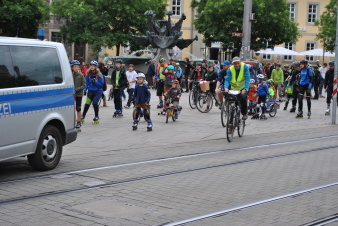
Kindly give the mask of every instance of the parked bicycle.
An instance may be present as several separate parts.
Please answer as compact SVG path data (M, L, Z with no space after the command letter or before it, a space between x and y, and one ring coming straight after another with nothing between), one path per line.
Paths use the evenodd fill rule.
M227 118L226 131L228 143L232 141L235 130L237 128L239 138L240 137L242 137L244 133L245 125L245 120L241 120L241 105L240 100L241 96L240 95L241 91L237 90L229 90L228 94L226 96L226 102Z

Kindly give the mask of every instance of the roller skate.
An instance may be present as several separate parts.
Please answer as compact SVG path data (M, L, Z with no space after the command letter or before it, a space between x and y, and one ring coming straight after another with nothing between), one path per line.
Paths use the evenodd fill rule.
M308 111L307 115L308 117L309 120L311 116L311 111Z
M266 116L264 115L266 114L261 114L259 117L260 120L267 120Z
M84 122L85 116L81 116L81 120L80 121L82 125Z
M295 112L296 109L294 105L290 110L290 113Z
M76 127L77 132L81 132L81 123L82 122L78 121L76 123L75 129Z
M122 117L123 115L121 110L116 110L113 115L113 119L114 117L118 118L116 117Z
M160 108L163 108L163 100L161 100L157 106L158 110Z
M134 121L132 126L133 130L137 130L138 122L139 121L135 120Z
M259 119L259 117L260 117L258 113L255 113L251 119Z
M96 118L95 116L92 122L93 126L95 124L99 124L100 122L99 121L99 117L96 116Z
M252 110L249 110L248 113L248 115L253 115Z
M299 111L296 116L295 118L303 118L303 112L301 111Z
M163 111L158 112L158 115L166 115L166 109L161 110Z
M151 120L148 120L147 131L152 131L152 126L153 128L152 121Z
M325 112L325 115L330 115L330 107L328 107Z

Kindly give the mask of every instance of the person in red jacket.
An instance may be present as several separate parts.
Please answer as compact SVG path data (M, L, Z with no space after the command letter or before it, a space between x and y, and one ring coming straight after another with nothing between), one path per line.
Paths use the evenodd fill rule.
M87 74L88 67L87 67L85 62L82 62L82 67L81 71L84 76L88 75Z

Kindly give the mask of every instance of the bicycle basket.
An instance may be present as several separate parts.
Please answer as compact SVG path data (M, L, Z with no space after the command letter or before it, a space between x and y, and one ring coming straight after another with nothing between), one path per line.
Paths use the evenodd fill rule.
M201 90L204 92L208 91L209 89L210 91L210 82L201 82L200 85Z

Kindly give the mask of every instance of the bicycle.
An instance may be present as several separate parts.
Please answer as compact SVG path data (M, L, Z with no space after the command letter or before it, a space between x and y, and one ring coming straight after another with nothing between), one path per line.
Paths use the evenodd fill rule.
M240 100L241 96L240 95L241 91L237 90L229 90L228 94L226 96L226 102L227 118L226 131L228 143L232 141L234 132L237 126L238 136L242 137L244 133L245 125L245 120L241 120L241 105Z
M189 104L192 109L195 109L196 108L197 100L198 93L199 89L198 90L197 84L200 82L193 82L193 86L192 89L189 94Z
M202 90L197 96L197 104L196 106L198 110L202 113L207 113L212 109L213 105L213 100L215 100L215 104L216 106L220 106L221 105L218 99L216 94L212 93L210 90L203 92Z
M274 117L277 113L277 111L280 107L280 104L274 101L274 102L270 104L270 108L269 113L270 117Z
M173 100L172 98L168 98L166 101L166 111L165 109L166 115L166 123L168 123L169 117L172 117L172 120L175 121L176 121L176 117L177 111L176 107L173 104ZM176 113L175 111L176 109Z

